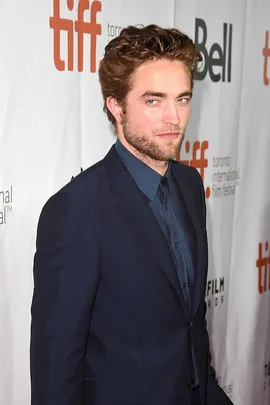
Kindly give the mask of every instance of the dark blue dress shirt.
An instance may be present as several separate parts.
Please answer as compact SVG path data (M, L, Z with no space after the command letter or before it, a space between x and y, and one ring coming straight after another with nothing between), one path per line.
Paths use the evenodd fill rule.
M151 168L138 159L125 148L118 139L115 145L117 153L138 186L147 199L148 203L156 218L163 232L172 253L179 280L187 306L191 308L194 279L194 262L195 252L193 229L181 193L172 173L170 163L166 175L162 176Z

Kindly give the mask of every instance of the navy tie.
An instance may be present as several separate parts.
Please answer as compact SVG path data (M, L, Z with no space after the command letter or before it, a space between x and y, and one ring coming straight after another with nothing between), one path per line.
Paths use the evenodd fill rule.
M166 232L166 238L171 248L178 276L186 302L189 308L191 309L191 304L194 280L194 267L192 261L192 251L190 245L190 240L191 236L188 230L187 222L188 220L188 216L182 198L177 198L177 206L173 205L173 201L170 194L170 190L167 177L163 177L159 185L160 198L163 208ZM179 192L177 197L181 197Z

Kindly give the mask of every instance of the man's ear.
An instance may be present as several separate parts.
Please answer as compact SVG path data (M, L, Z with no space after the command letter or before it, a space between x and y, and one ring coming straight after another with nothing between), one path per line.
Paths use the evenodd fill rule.
M114 117L117 123L120 124L122 123L123 109L120 103L113 97L108 97L106 100L106 105L108 109Z

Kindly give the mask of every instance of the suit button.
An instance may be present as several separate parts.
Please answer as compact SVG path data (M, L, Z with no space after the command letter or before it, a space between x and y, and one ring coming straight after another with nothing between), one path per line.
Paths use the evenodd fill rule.
M187 383L188 387L190 388L194 388L194 379L192 378L190 378Z

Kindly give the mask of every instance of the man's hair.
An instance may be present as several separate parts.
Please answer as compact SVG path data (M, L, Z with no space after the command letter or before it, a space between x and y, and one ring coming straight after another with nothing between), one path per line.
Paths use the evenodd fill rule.
M104 111L107 115L109 120L115 125L115 118L108 109L106 105L106 99L113 96L120 104L124 106L126 97L132 86L132 78L135 71L144 63L161 59L174 60L183 62L187 68L190 75L191 87L193 89L194 80L194 76L197 70L198 61L200 61L201 57L193 42L188 36L176 29L165 29L155 25L150 25L141 28L134 26L129 26L121 31L119 36L110 41L105 48L105 53L99 68L99 79L104 101Z

